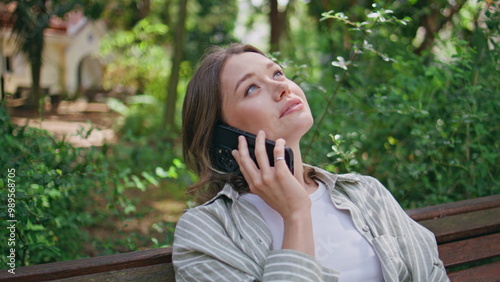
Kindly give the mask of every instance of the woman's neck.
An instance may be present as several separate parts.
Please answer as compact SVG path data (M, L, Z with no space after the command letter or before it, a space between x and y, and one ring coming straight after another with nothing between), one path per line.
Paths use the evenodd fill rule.
M317 188L318 186L316 182L312 179L307 179L308 176L304 174L304 165L302 161L302 158L299 144L289 144L291 145L287 145L292 149L294 156L294 176L309 194L313 193Z

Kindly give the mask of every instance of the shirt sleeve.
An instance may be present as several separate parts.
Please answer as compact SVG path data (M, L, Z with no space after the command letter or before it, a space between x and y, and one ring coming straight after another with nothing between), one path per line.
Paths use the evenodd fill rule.
M292 250L269 250L264 260L259 262L254 260L247 254L233 241L232 232L227 230L229 225L222 224L228 220L202 209L202 211L188 212L183 215L176 226L173 249L173 262L177 281L315 281L338 281L338 272L323 267L311 256L304 253Z
M282 249L280 250L271 251L268 257L267 257L263 281L338 281L339 273L334 270L326 269L319 264L312 256L293 250Z

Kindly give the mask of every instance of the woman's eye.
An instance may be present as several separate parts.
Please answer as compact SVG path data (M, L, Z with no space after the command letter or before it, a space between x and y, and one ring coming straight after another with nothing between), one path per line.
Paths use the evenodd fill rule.
M251 85L247 88L245 92L245 96L250 94L259 88L255 85L253 84Z
M279 70L275 72L274 75L274 79L280 78L280 77L284 76L283 72Z

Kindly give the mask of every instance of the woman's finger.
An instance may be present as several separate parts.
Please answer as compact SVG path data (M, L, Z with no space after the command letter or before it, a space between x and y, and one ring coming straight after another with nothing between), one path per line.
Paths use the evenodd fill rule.
M288 167L286 163L285 154L285 145L286 143L284 139L280 138L281 139L276 140L274 150L273 149L274 157L274 167L279 171L283 171L283 169L289 170L288 169Z
M241 164L240 155L238 150L232 150L231 152L233 156L237 162L239 166L240 171L245 179L250 186L252 182L245 169Z
M246 139L244 136L239 136L238 139L238 147L240 171L242 167L246 171L247 177L244 178L248 180L246 181L248 182L255 182L251 180L254 179L258 179L259 176L260 178L260 173L254 161L251 159Z
M264 131L263 130L259 130L255 143L255 156L259 167L262 173L267 173L269 170L270 166L265 144L266 136Z

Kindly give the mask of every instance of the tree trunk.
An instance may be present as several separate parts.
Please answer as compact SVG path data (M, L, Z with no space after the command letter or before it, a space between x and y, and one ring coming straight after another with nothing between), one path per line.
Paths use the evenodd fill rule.
M187 0L179 0L179 16L177 22L175 31L175 35L174 50L172 54L172 68L168 84L168 88L167 97L165 104L164 111L164 124L168 130L175 130L175 121L176 105L178 96L177 89L179 77L180 66L182 62L183 58L184 39L185 31L185 23L187 15Z
M0 74L0 92L1 98L0 96L0 101L4 101L5 99L5 89L4 78L3 74Z
M26 35L25 41L23 44L23 51L28 57L30 61L32 83L30 96L28 98L26 102L25 107L29 109L42 110L41 105L43 108L43 100L44 96L41 90L41 79L42 57L44 46L44 30L49 25L47 8L49 3L49 0L40 1L40 5L36 6L39 10L35 17L35 23L39 23L39 26L35 26L30 30L31 34Z
M269 16L270 24L270 47L272 52L276 52L280 50L280 40L282 28L281 23L280 16L281 16L278 10L278 1L276 0L270 0L270 12Z
M289 0L287 5L283 12L279 12L278 0L270 0L270 12L269 16L270 30L270 52L279 52L281 49L280 43L283 36L287 29L288 23L287 11L293 6L293 0Z
M31 93L27 101L26 106L28 108L37 110L41 109L40 106L43 106L43 100L44 96L41 90L41 79L42 57L44 46L44 28L40 28L33 30L31 41L31 45L28 52L30 61L31 69L32 82ZM42 15L38 15L38 22L42 22L43 13Z
M28 98L26 102L25 107L29 109L33 109L37 110L40 109L40 106L43 106L43 97L40 85L41 71L41 64L35 63L32 62L31 67L32 84L30 96Z
M139 2L138 3L138 10L139 8L138 20L141 20L148 16L151 6L150 0L144 0Z

